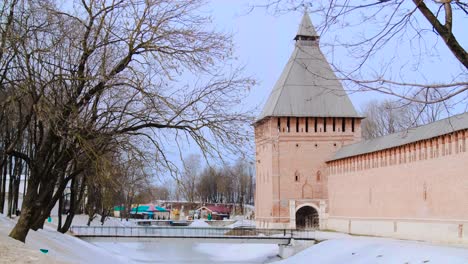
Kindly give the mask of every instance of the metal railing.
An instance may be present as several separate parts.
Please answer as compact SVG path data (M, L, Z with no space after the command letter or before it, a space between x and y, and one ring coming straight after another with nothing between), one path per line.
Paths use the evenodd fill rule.
M304 240L313 240L315 237L315 229L305 230L281 229L243 228L202 227L171 227L159 226L137 227L125 227L103 226L72 226L70 230L76 237L143 237L166 238L244 238L267 239L283 239L281 238Z

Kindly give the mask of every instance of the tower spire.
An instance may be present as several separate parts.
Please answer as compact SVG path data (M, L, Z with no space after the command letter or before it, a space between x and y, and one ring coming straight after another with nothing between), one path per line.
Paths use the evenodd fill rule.
M322 53L318 44L318 36L312 25L309 15L305 11L296 38L296 44L293 52L281 75L275 85L258 119L261 120L267 117L321 117L328 118L332 117L347 118L359 118L359 116L334 72Z
M297 40L315 40L319 38L318 34L317 34L306 9L305 9L299 28L297 33L294 39Z

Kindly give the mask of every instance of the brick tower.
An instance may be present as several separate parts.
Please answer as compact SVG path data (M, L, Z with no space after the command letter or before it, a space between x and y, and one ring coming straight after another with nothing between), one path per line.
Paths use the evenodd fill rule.
M362 119L357 113L342 86L319 48L319 38L307 13L304 13L299 29L295 37L295 48L255 124L256 162L256 217L257 227L270 228L303 228L318 227L327 217L327 174L325 161L330 158L341 146L359 141L361 136L360 124Z

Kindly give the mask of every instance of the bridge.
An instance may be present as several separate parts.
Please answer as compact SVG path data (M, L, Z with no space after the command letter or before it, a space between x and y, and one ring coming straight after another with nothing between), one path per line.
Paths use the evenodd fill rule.
M267 244L290 245L292 240L315 240L315 229L305 230L283 229L267 229L246 227L236 228L210 227L178 227L156 226L132 227L100 226L72 226L70 230L77 237L85 240L102 241L115 240L119 241L123 240L128 241L149 241L169 239L179 239L190 240L198 242L231 243L262 243Z

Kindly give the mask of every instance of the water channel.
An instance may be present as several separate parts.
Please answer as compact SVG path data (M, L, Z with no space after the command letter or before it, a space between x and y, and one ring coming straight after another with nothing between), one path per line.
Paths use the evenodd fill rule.
M268 263L280 260L277 256L278 250L278 246L273 244L255 244L245 243L241 244L223 243L198 243L179 239L177 240L167 240L155 242L97 242L89 241L97 246L107 250L118 256L128 258L134 263L208 263L247 263L251 264L262 263Z

